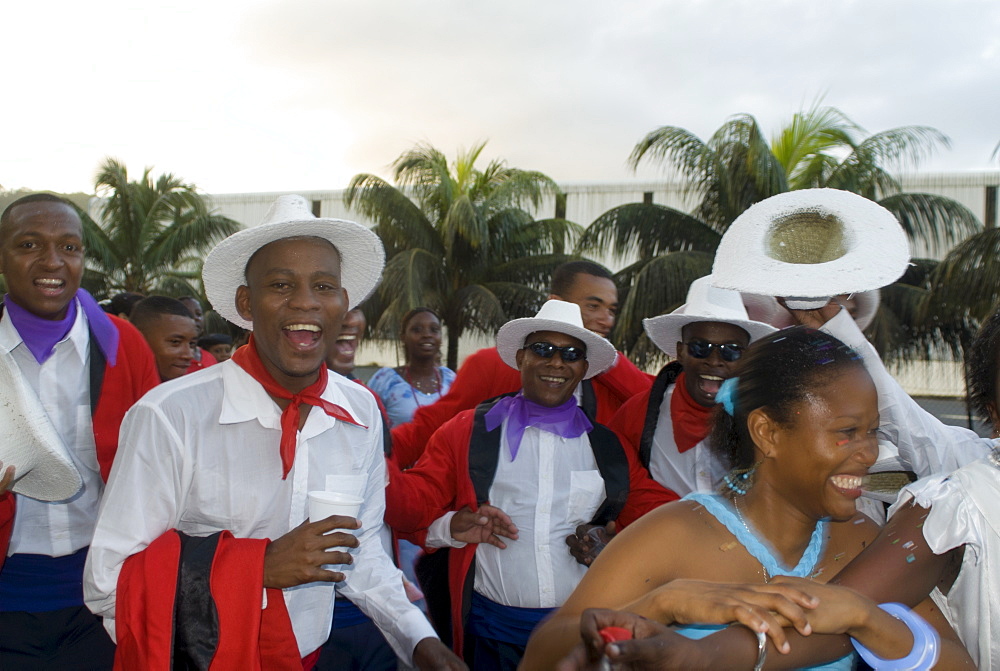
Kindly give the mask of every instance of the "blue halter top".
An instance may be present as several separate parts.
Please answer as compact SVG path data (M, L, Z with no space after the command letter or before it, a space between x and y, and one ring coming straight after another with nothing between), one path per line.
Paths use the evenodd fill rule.
M813 574L817 563L824 550L828 522L824 519L818 522L803 556L795 567L791 569L786 568L776 559L772 550L764 541L756 537L749 526L744 524L732 508L720 496L698 492L686 495L683 500L691 500L700 504L732 533L740 544L763 566L770 577L780 576L809 577ZM688 625L675 628L676 632L688 638L699 639L723 629L729 625ZM807 667L812 671L849 671L854 668L856 655L852 653L841 658L822 665Z

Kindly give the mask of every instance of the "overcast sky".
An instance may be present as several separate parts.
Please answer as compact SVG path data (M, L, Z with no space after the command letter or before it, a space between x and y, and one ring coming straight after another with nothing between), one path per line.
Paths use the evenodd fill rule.
M841 109L870 132L911 124L935 126L953 141L921 166L928 171L1000 169L991 152L1000 140L1000 3L995 0L789 0L477 1L206 0L196 3L113 1L99 2L7 3L3 13L0 186L90 192L97 167L106 155L123 159L135 177L147 166L175 173L210 193L342 188L359 171L384 175L395 156L423 140L451 155L479 140L488 140L484 158L502 157L515 167L542 170L562 183L636 180L624 163L641 136L661 125L683 126L705 138L733 113L752 113L769 132L818 99ZM638 178L663 174L648 167Z

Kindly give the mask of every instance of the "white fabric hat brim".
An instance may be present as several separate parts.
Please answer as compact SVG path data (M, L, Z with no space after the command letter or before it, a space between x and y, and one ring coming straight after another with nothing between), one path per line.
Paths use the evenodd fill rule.
M369 296L379 283L385 260L384 248L381 241L375 233L357 223L340 219L316 218L267 223L237 232L219 243L208 255L203 265L203 279L206 295L214 310L230 322L245 329L252 329L252 322L241 317L236 308L236 292L239 286L246 284L245 269L252 255L271 242L294 237L317 237L327 240L337 248L340 254L342 287L347 290L351 309Z
M905 234L893 214L876 203L853 193L832 189L805 189L776 195L752 206L737 218L723 236L716 254L712 272L715 286L753 294L802 298L816 298L869 291L892 283L904 273L910 258L909 245ZM838 220L843 226L844 253L836 259L817 263L792 263L774 258L768 253L768 242L774 226L790 217L806 213L817 214Z
M731 324L740 328L747 332L751 343L776 331L774 327L764 323L750 320L724 319L717 316L690 314L683 314L686 304L673 313L644 319L643 327L651 341L661 350L673 359L677 357L676 344L682 340L682 330L686 325L698 322L711 322Z
M41 404L36 393L27 383L10 353L3 351L0 355L0 459L5 469L12 464L15 468L15 482L12 489L15 493L42 501L62 501L72 497L82 488L82 478L71 460L67 449Z
M513 320L502 326L497 333L496 340L498 353L503 361L512 368L517 369L516 352L523 348L525 340L532 333L546 331L561 333L581 340L587 347L588 370L583 379L589 379L609 369L615 362L617 353L613 345L603 337L587 329L568 324L564 321L533 317Z

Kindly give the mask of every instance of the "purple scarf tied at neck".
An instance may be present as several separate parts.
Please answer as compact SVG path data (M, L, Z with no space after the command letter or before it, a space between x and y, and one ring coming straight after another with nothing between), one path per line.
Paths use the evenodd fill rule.
M594 427L573 397L561 405L554 407L542 406L525 398L521 392L515 396L502 398L484 415L485 425L488 431L493 430L507 418L507 438L512 462L516 457L525 429L530 426L567 438L576 438L591 430Z
M21 337L25 345L40 365L51 356L56 344L67 336L77 317L77 301L88 321L90 330L110 366L115 366L119 339L119 331L94 298L85 290L81 288L77 290L76 299L70 301L65 318L58 320L45 319L34 314L15 303L8 294L4 296L4 308Z

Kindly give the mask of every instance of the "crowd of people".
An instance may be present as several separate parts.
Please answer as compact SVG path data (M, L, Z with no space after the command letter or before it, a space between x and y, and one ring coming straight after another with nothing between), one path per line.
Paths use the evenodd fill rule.
M645 335L671 360L655 376L641 371L609 342L620 302L613 274L595 262L576 259L554 269L546 301L534 316L510 320L496 333L496 345L469 355L457 372L441 365L442 320L431 307L415 306L400 321L401 364L358 379L355 358L367 325L361 305L378 287L385 257L378 235L354 222L316 217L300 196L279 197L261 223L222 240L205 258L202 282L212 310L232 325L231 333L205 333L205 308L197 298L122 293L100 303L81 287L85 254L81 221L72 205L50 194L32 194L10 204L0 217L0 268L7 286L0 314L0 416L8 432L0 447L0 669L514 669L825 668L990 668L1000 661L1000 635L991 627L1000 589L991 567L1000 560L1000 460L993 441L939 422L904 393L862 334L853 298L872 302L891 267L871 282L838 284L835 268L821 290L775 283L770 295L745 296L717 273L693 281L682 308L644 321ZM859 211L887 227L884 216L821 190L806 191L790 203L764 201L744 215L777 223L780 262L819 275L849 252L850 233L822 246L823 259L788 256L817 210L826 236L842 207L846 222ZM986 321L970 352L970 398L1000 432L1000 312ZM912 474L891 508L869 495L871 472ZM342 508L318 512L331 496Z

